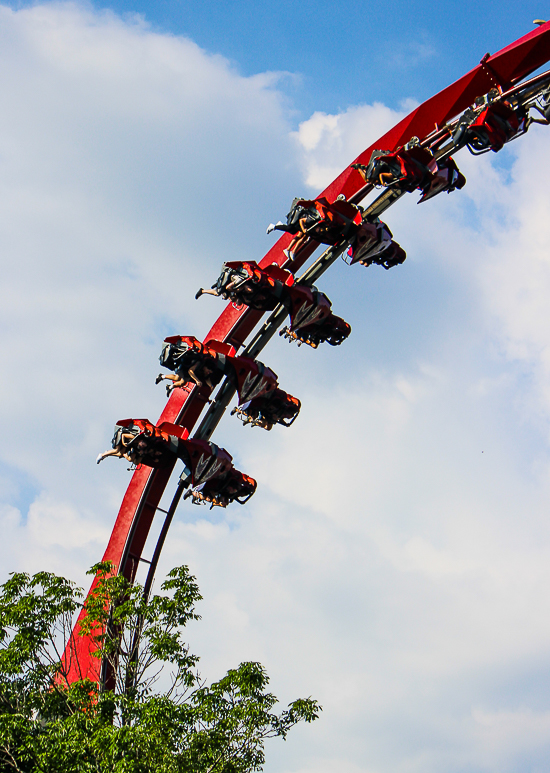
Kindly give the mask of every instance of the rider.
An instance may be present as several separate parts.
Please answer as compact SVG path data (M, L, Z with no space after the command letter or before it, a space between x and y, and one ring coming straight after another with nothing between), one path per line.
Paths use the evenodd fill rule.
M135 435L129 432L121 432L118 437L118 441L115 446L111 449L98 455L96 462L98 464L104 459L111 456L127 459L131 464L138 464L140 453L144 453L147 449L147 443L142 439L137 441L135 448L127 449L131 442L135 439Z
M288 247L282 252L291 260L308 238L308 230L315 226L321 220L321 216L317 209L313 201L295 198L287 217L287 223L286 225L280 221L275 224L270 224L267 229L268 234L275 230L291 233L294 237Z
M213 391L216 385L211 377L215 373L216 369L208 361L197 359L188 369L179 369L173 374L159 374L154 382L158 384L163 380L168 380L173 382L172 386L167 385L167 394L169 395L174 388L182 387L191 380L200 388L203 384L197 373L198 368L202 373L202 377L207 386Z
M252 295L254 292L253 288L246 284L246 280L249 278L246 270L239 270L228 267L224 262L221 273L216 283L209 289L199 288L194 298L198 299L204 294L217 296L221 296L227 299L230 292L241 284L243 284L241 292L246 295Z

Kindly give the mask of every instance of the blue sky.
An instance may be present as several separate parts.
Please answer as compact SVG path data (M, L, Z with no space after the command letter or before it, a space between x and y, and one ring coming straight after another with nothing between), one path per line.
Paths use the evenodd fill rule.
M545 18L545 5L533 0L519 4L508 0L498 3L498 13L493 3L453 0L445 3L398 0L376 3L347 0L296 3L291 0L279 0L275 3L204 1L200 2L165 0L154 2L115 2L94 2L93 7L112 10L121 15L139 14L155 30L189 37L207 51L224 54L244 76L266 71L288 72L294 77L284 86L300 119L316 110L335 112L354 104L379 100L394 108L404 99L413 97L421 102L474 66L487 51L493 53L531 29L533 18ZM25 7L32 3L11 3L12 7Z
M531 22L546 12L541 2L499 2L497 14L492 2L455 1L443 3L396 0L380 3L349 0L299 3L287 0L271 3L243 2L175 2L161 0L157 2L128 2L96 3L96 7L111 8L120 13L139 13L156 28L190 37L207 50L222 53L245 75L268 70L285 71L302 76L297 86L297 108L305 112L315 110L332 111L345 109L351 104L380 100L393 107L412 95L422 101L476 64L487 51L493 53L531 28Z
M281 387L302 399L302 413L291 429L249 430L227 416L214 437L260 485L249 506L210 511L182 504L171 528L158 574L188 562L203 592L202 622L189 629L190 647L202 655L202 673L213 680L244 658L264 662L281 701L312 694L325 706L321 721L268 748L266 773L546 773L550 746L550 531L548 516L550 485L550 210L548 130L537 126L496 156L456 155L468 185L419 207L413 194L388 211L386 220L408 256L404 265L388 272L337 263L319 284L354 331L342 347L296 348L276 336L261 358L278 373ZM158 418L165 392L154 384L162 338L172 333L205 335L221 308L215 298L194 299L196 288L213 283L223 259L261 258L273 242L265 227L285 214L294 195L315 195L353 158L403 116L402 100L420 101L473 67L487 50L493 52L531 29L542 8L501 3L496 24L493 3L439 5L402 3L369 9L355 4L307 6L234 4L95 5L76 3L0 4L0 243L3 260L0 356L2 442L0 452L0 564L3 577L12 569L56 571L86 585L85 569L101 557L129 477L124 461L94 465L97 454L108 447L115 420L128 416Z

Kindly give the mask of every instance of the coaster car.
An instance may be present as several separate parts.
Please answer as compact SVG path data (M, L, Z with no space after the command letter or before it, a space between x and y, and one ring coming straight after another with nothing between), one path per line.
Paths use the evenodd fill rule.
M300 233L300 218L306 216L305 233L310 237L321 243L334 246L344 238L350 237L362 223L362 212L360 208L346 201L344 197L338 198L331 204L324 196L314 200L295 199L291 210L287 216L287 223L291 224L285 229L292 233Z
M338 345L346 339L351 331L351 327L340 318L331 313L331 302L325 294L312 287L297 285L292 288L288 295L290 324L279 333L290 341L296 340L300 346L304 342L316 349L320 343L326 342L332 345Z
M425 148L421 147L417 138L413 138L408 144L392 153L379 150L374 150L368 165L354 164L353 168L357 169L366 181L386 187L394 187L407 192L411 192L418 188L423 194L420 201L424 201L446 190L450 192L463 187L466 181L465 177L460 173L454 161L450 158L442 162L437 162L431 152Z
M413 138L407 145L393 152L381 150L373 150L368 166L355 164L351 167L358 170L366 181L384 187L397 187L401 190L411 192L428 184L437 169L437 163L431 152L419 145L417 138Z
M237 415L245 423L271 430L274 424L280 424L287 427L291 425L299 413L301 404L298 399L278 388L277 375L269 368L257 361L246 357L227 357L226 373L236 386L238 395L239 405L233 410L231 415ZM209 341L208 346L219 351L227 345L214 341Z
M465 176L460 172L454 160L450 156L445 162L438 162L436 170L432 177L422 188L423 194L418 203L421 203L444 191L450 192L464 187L466 180Z
M192 336L170 336L165 339L159 360L161 364L177 373L181 373L179 364L180 360L180 352L192 349L202 368L208 362L208 370L214 370L220 374L229 376L244 399L268 392L277 386L277 377L275 373L261 363L250 358L235 356L235 349L231 345L211 339L205 344Z
M269 429L276 423L288 426L287 420L296 418L300 408L300 401L278 388L277 375L269 368L260 362L244 356L235 356L235 349L229 344L211 340L204 344L191 336L173 336L166 338L159 360L164 366L173 370L180 379L171 383L183 386L187 378L181 364L188 352L192 352L195 359L195 373L214 373L216 382L225 374L237 388L239 406L233 411L247 423ZM161 374L157 380L173 378ZM249 405L253 413L249 418ZM258 410L264 419L257 417ZM276 393L277 399L272 399ZM283 405L287 406L285 411Z
M492 100L493 95L491 91L486 97L481 97L476 101L475 107L480 107L485 104L484 108L478 113L470 108L463 114L453 135L453 142L459 147L466 145L472 153L477 154L491 150L497 152L502 149L503 145L519 134L527 130L527 116L516 110L505 100Z
M221 273L217 281L212 287L216 294L239 305L243 304L260 311L272 311L281 300L285 287L293 284L294 278L291 273L275 265L262 269L254 261L248 262L228 262L223 264Z
M357 263L368 266L374 263L383 266L386 270L405 261L407 255L397 242L393 241L392 234L388 226L377 218L374 222L363 222L356 235L351 242L347 253L350 260L350 265Z
M174 457L184 453L184 447L180 446L178 437L173 437L168 433L145 419L124 419L116 423L112 441L112 451L104 453L102 457L113 455L124 457L135 466L142 464L156 468L163 468L170 467L174 461Z
M308 344L316 349L320 342L314 334L319 330L326 319L333 316L331 310L332 304L325 294L320 292L316 287L307 287L298 285L292 288L294 292L288 296L288 311L290 315L290 323L279 334L292 341Z
M288 333L288 337L316 347L320 342L327 341L333 345L340 343L349 335L351 328L339 318L331 314L331 301L315 288L294 284L294 278L291 273L275 265L263 269L253 262L235 262L225 264L218 282L214 287L226 288L215 293L239 303L252 304L252 308L264 311L272 310L281 302L286 308L290 316L290 324L280 335ZM319 324L325 317L329 317L334 321L319 328ZM238 283L232 278L233 274L239 277ZM251 287L250 292L243 293L246 287ZM307 328L307 334L301 334ZM332 324L334 331L330 330Z
M396 242L392 241L388 248L383 252L373 258L368 258L367 260L361 261L362 264L368 266L374 263L380 265L387 270L397 265L401 265L406 260L406 253L402 247Z
M278 387L278 380L277 375L271 369L260 362L245 356L234 356L235 350L230 345L214 340L209 340L206 345L207 351L217 359L219 366L234 384L237 390L240 403L256 398L260 398L271 394Z
M206 441L197 439L189 440L186 428L165 422L156 426L146 419L125 419L117 422L112 443L114 450L123 444L125 452L124 456L132 461L136 466L141 464L155 468L165 468L174 464L174 457L182 459L186 468L185 473L194 487L232 469L232 458L226 450ZM123 441L123 436L133 435L130 441Z
M215 352L211 352L208 348L193 336L172 336L165 339L163 348L159 357L160 364L175 373L177 378L171 377L161 374L157 377L157 383L165 379L171 382L167 387L168 396L175 387L183 386L187 383L194 383L201 386L204 381L211 390L220 382L224 374L224 367L223 358L219 358Z
M329 316L316 325L303 328L299 331L289 331L292 338L298 338L298 345L302 342L307 344L313 348L317 348L319 344L325 342L332 346L338 346L349 337L351 330L351 326L342 318L331 313Z
M301 404L298 399L280 389L276 389L266 396L254 398L233 409L230 415L237 415L245 425L258 426L270 431L275 423L287 427L291 426L299 414Z
M315 205L315 200L308 200L297 197L295 197L286 218L286 224L280 221L276 224L271 224L268 228L268 234L273 230L280 230L294 235L299 233L305 228L306 230L313 227L322 217L321 213Z
M316 349L320 343L327 342L333 346L341 344L350 334L352 328L345 321L331 312L331 303L327 296L313 287L294 285L288 293L290 324L279 333L290 341L297 340L299 345L304 343Z
M167 467L174 463L174 457L182 459L185 465L182 478L185 484L192 486L183 498L192 497L195 503L208 503L224 507L234 500L243 505L254 493L257 485L255 480L235 469L232 464L232 457L226 450L208 441L198 439L188 440L188 431L184 428L165 421L156 427L146 419L127 419L117 422L113 439L113 449L117 450L117 455L122 455L132 461L135 465L142 464L155 468ZM124 453L118 453L120 447L124 447Z
M231 467L229 471L198 486L187 491L184 498L192 498L193 504L205 504L210 503L211 509L215 506L225 507L235 500L240 504L244 504L252 497L256 490L257 484L254 479Z

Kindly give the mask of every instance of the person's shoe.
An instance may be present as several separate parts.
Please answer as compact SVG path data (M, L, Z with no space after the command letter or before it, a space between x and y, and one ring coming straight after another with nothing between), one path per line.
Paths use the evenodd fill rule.
M266 233L269 234L274 230L275 230L275 225L276 224L270 223L267 228Z
M203 288L199 288L195 296L195 299L199 299L203 293Z
M288 259L292 259L293 257L293 253L291 253L289 249L285 249L284 251L283 249L283 253Z
M96 459L96 463L98 464L102 461L103 457L100 453Z
M154 383L158 385L163 379L163 374L159 374L156 379Z

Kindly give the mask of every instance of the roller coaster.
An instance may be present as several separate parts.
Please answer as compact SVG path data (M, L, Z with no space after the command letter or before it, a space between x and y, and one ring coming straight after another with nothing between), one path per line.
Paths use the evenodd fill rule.
M419 191L422 203L442 192L460 190L466 182L452 155L465 148L475 155L501 150L504 145L524 135L533 123L550 124L550 70L533 75L550 60L550 22L535 22L539 27L492 56L487 53L475 68L419 106L363 152L314 200L295 199L286 220L268 227L284 233L261 260L226 263L218 280L205 292L225 299L228 303L202 342L190 335L174 335L165 339L159 361L171 373L161 373L156 382L167 380L168 401L156 425L145 419L125 419L117 422L111 450L98 457L98 462L107 456L125 457L134 469L102 560L112 562L118 573L134 583L140 561L148 567L143 593L149 597L159 558L181 497L194 503L225 507L235 501L243 504L255 493L256 480L234 468L230 454L210 441L216 427L237 393L237 405L232 412L245 423L268 430L278 424L289 427L298 416L301 401L279 388L276 374L256 359L277 332L302 346L340 345L352 331L348 324L332 312L330 299L314 285L341 256L350 266L391 268L402 264L407 255L380 216L405 194ZM82 612L64 653L65 667L70 682L85 678L105 684L114 682L108 665L94 657L94 641L78 633ZM142 554L154 518L164 518L155 549L148 560ZM158 506L180 459L183 463L168 510ZM299 275L321 244L325 250ZM371 191L376 196L367 207L360 204Z

